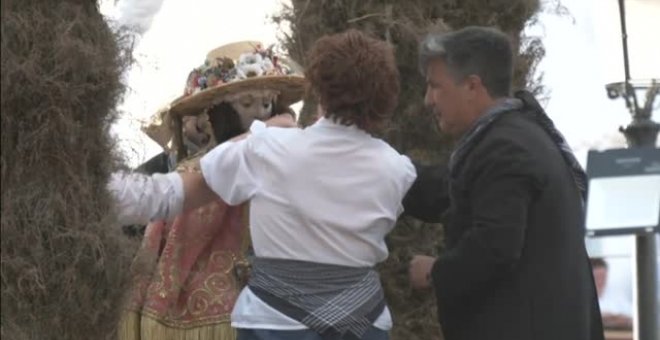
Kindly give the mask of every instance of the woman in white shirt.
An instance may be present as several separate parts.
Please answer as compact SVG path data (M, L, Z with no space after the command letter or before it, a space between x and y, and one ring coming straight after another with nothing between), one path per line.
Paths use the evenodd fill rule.
M389 120L397 103L399 91L399 78L392 49L388 44L354 30L325 37L318 40L309 52L306 74L312 92L318 99L325 116L306 129L267 127L262 122L254 122L246 138L223 143L201 159L201 174L168 175L160 178L178 198L163 199L163 206L156 209L162 215L196 207L216 195L232 206L250 200L250 230L255 256L252 262L252 274L247 286L240 295L232 314L232 325L237 328L239 340L270 339L387 339L392 322L375 265L388 257L385 239L402 210L401 201L417 175L409 159L371 135ZM290 125L285 115L269 121L267 125Z

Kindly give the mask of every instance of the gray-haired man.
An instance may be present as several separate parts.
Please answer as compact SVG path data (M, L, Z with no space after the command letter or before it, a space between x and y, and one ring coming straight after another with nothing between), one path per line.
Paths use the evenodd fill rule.
M423 40L420 50L420 66L427 78L426 104L432 107L442 130L458 140L448 167L435 168L418 167L418 178L406 197L404 205L408 214L429 221L439 221L446 209L445 230L447 250L439 257L417 256L411 261L410 278L415 288L433 287L438 301L439 318L447 340L474 339L537 340L541 339L590 340L603 339L597 296L584 244L583 199L586 177L564 140L533 96L526 91L511 95L513 57L510 41L503 33L490 28L469 27L449 34L431 34Z

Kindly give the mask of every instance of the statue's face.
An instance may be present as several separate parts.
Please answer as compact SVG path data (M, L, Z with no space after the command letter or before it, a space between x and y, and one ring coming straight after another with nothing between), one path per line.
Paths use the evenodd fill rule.
M216 142L222 142L242 131L246 131L255 119L262 120L267 120L271 115L273 111L273 104L276 98L276 93L269 91L247 91L249 92L239 93L227 98L224 102L214 106L207 112L196 116L188 116L183 119L183 132L185 139L198 147L204 147L211 139L214 135Z
M248 93L237 97L231 101L231 104L234 109L239 115L243 129L247 130L254 120L266 120L271 116L275 97L274 93L265 93Z

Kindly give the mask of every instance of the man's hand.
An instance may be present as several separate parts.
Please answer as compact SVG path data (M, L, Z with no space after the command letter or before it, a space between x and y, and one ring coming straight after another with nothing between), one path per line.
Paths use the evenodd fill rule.
M280 114L275 116L274 116L269 119L265 122L268 127L279 127L284 128L297 127L297 125L294 117L290 114Z
M413 257L410 263L409 269L409 273L410 283L413 288L418 289L423 289L431 287L431 271L436 259L435 257L421 255L417 255Z
M602 314L603 326L608 329L632 329L633 325L633 321L631 317L619 314L615 314L604 312Z

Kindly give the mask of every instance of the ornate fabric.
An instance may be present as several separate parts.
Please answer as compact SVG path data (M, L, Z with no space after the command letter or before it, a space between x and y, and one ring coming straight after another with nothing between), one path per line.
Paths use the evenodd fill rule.
M213 339L234 339L235 335L230 326L230 315L243 284L238 272L245 272L244 256L249 244L249 238L247 234L248 204L229 206L220 199L196 210L182 214L169 224L163 221L154 222L147 226L142 245L134 264L135 279L120 335L121 340L152 339L156 333L159 340L162 334L169 334L168 339L200 339L201 334L207 334ZM181 163L178 170L184 172L199 171L199 157Z
M129 308L156 319L167 325L177 327L194 327L216 322L228 321L235 301L241 288L235 273L236 264L242 260L242 240L244 207L230 207L223 202L217 201L195 211L181 215L169 226L164 222L156 222L147 226L143 247L136 263L136 270L141 272L137 276ZM149 266L156 266L150 274Z

